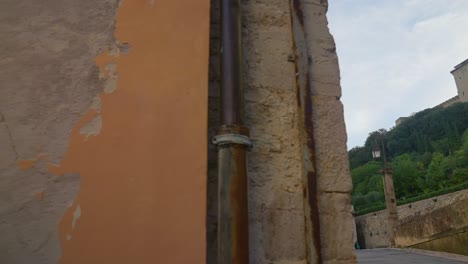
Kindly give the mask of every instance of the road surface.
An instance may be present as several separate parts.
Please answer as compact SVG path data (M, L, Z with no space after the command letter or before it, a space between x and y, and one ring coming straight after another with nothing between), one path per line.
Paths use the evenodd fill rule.
M436 256L430 256L407 252L402 250L394 249L370 249L366 250L356 250L357 262L359 264L453 264L468 263L468 262L452 260Z

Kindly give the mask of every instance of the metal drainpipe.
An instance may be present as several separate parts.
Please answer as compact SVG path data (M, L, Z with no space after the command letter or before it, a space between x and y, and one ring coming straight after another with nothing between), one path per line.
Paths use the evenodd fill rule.
M212 141L218 148L218 264L249 264L248 232L248 210L247 187L246 152L252 146L249 136L248 128L243 125L242 116L243 108L242 67L241 40L241 27L240 0L221 0L221 19L222 23L221 32L221 73L221 125Z

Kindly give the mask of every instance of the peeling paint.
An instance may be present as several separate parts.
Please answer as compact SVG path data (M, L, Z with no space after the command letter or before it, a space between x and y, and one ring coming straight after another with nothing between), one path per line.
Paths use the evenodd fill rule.
M26 170L30 169L35 166L35 165L38 161L43 160L47 161L47 155L43 154L39 154L36 158L30 159L17 160L16 163L17 163L17 167L22 170Z
M103 93L91 105L90 109L73 128L66 154L59 165L49 165L49 171L57 175L72 172L80 173L81 179L80 190L74 203L63 216L59 226L62 252L61 264L87 263L205 263L205 210L207 109L209 1L172 0L159 0L156 8L150 8L147 1L124 1L120 4L116 19L115 35L118 51L113 46L94 59L101 72L100 78L104 80ZM189 221L180 215L191 216ZM98 129L100 121L105 125ZM184 160L184 166L180 166L180 160ZM82 209L86 211L86 218L82 214ZM90 131L94 135L87 138Z
M105 65L104 69L105 73L103 75L106 80L104 86L104 92L107 93L113 93L117 88L117 82L118 76L116 70L117 65L113 62L110 62ZM110 52L109 55L113 55Z
M85 135L85 140L87 140L89 136L95 136L99 134L101 130L102 126L102 119L101 115L96 115L92 120L82 126L79 131L80 134Z
M32 168L34 165L36 161L37 160L18 160L17 163L18 168L22 170L26 170Z
M93 100L91 104L90 109L94 110L98 113L100 113L101 105L101 100L99 96L96 96Z
M80 205L77 205L73 213L72 226L72 230L75 229L76 222L77 222L81 215L81 209Z
M7 56L0 64L0 78L2 85L0 92L0 243L0 263L26 263L43 264L58 263L62 249L57 226L69 206L73 204L80 187L80 175L74 171L70 171L60 176L53 175L47 171L47 165L60 162L67 149L72 128L91 105L94 97L102 92L104 81L99 79L98 70L93 60L96 56L115 42L113 35L116 10L119 0L94 1L90 0L48 0L40 1L17 0L4 2L0 11L3 27L8 29L0 45ZM92 107L93 116L100 111ZM67 226L71 230L71 218Z

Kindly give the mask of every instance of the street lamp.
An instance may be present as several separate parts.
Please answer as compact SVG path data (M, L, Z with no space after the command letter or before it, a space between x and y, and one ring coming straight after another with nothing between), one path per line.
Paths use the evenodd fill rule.
M380 157L380 149L378 145L376 143L373 148L372 153L374 159L379 159Z
M383 157L383 169L379 171L383 176L383 181L387 212L388 213L389 233L390 246L393 247L395 246L395 235L398 218L395 194L391 167L387 165L387 161L386 157L384 141L383 137L383 133L379 132L381 142ZM372 155L374 159L380 159L381 153L379 146L376 142L372 150Z

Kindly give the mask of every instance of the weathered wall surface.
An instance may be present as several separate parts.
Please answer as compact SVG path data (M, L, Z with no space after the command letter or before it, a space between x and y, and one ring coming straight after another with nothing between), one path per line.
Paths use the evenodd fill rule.
M437 107L441 107L445 108L450 106L456 103L460 102L460 98L457 94L457 96L455 96L451 98L436 106Z
M396 244L403 247L410 246L438 239L449 239L452 235L454 239L458 239L457 234L465 232L468 225L468 210L465 208L468 201L468 189L404 205L398 207L398 213L399 219L396 231ZM366 248L385 247L389 245L386 215L386 211L381 211L357 217L356 221L358 229L358 238L361 245Z
M66 209L72 204L80 187L80 178L78 173L72 172L56 177L48 171L47 164L60 162L67 148L70 131L79 118L92 104L94 99L102 90L104 83L98 76L99 71L93 60L103 50L116 44L113 35L114 19L118 1L57 1L51 0L38 2L30 1L7 1L0 2L0 30L2 38L0 45L0 231L0 263L55 263L61 255L57 225Z
M265 263L306 263L308 251L305 241L304 186L302 181L296 75L293 57L293 48L290 1L275 0L271 1L245 1L242 6L243 16L243 34L245 101L245 121L250 130L254 146L248 157L249 189L250 255L251 263L260 264ZM341 95L339 71L334 42L328 30L326 16L327 2L318 1L305 1L303 8L306 19L307 41L310 46L309 56L313 95L312 100L316 147L316 158L319 190L318 195L319 202L323 263L354 263L352 221L349 196L352 186L348 168L343 108L339 99ZM217 126L219 77L219 13L217 1L212 1L210 80L210 137L214 135ZM216 263L216 151L213 145L209 147L208 212L208 263Z
M460 66L456 65L459 67L455 69L455 70L451 72L454 77L454 79L456 83L458 95L460 102L468 102L468 61L464 61Z
M249 203L251 258L252 263L303 263L306 258L302 185L300 168L298 119L297 119L294 64L288 61L288 55L291 54L292 40L289 7L289 1L246 1L243 7L244 15L244 40L245 62L244 67L246 124L250 129L254 147L249 156Z
M2 35L0 65L0 234L0 263L155 263L204 263L216 263L216 150L207 143L207 118L209 123L208 139L217 127L219 75L219 2L212 0L211 33L208 37L208 1L133 0L67 1L46 0L39 3L6 0L0 4L0 26ZM300 121L298 117L296 73L293 58L290 0L242 1L245 93L245 120L255 146L249 156L250 263L306 264L308 249L305 241L304 186L301 175ZM309 72L311 81L316 163L323 263L354 263L349 193L351 188L348 166L338 63L333 39L328 30L326 16L327 2L323 0L308 0L303 7L309 58ZM210 41L210 78L207 90L208 38ZM206 116L207 98L210 115ZM208 163L208 185L205 177Z
M414 248L433 251L446 252L455 254L468 256L468 227L463 230L457 230L451 234L446 234L448 233L442 234L446 236L435 237L431 240L430 240L410 247Z
M425 245L434 244L431 248L435 248L435 244L437 240L445 241L446 245L450 244L452 240L458 241L462 238L461 233L465 233L465 241L466 239L466 231L468 231L468 211L467 207L468 203L468 190L464 190L466 191L461 193L459 198L453 199L453 201L450 205L436 209L427 214L414 217L409 217L401 220L396 231L396 243L400 246L405 246L420 245L419 248L424 248L424 242L432 242ZM447 252L468 254L466 245L464 247L442 248L438 250L447 250ZM433 203L437 203L440 198L435 198L438 201L432 201Z
M356 217L355 219L356 223L358 241L361 248L370 249L368 248L388 247L390 246L390 242L388 234L387 213L384 209L383 211L376 212ZM400 207L397 208L400 209Z
M294 64L288 61L288 56L291 52L291 32L288 1L271 1L267 3L247 2L243 5L243 33L245 101L245 119L255 146L248 155L250 233L251 263L304 263L306 256L304 234L304 220L300 171L297 121L295 114L295 87ZM212 21L210 79L210 136L214 135L217 126L219 78L219 14L218 1L212 1ZM208 187L210 199L208 205L208 263L216 263L216 179L217 175L215 146L211 146L209 153L209 180Z
M340 100L341 95L340 78L336 49L334 40L328 29L328 22L326 16L329 1L323 0L304 0L305 31L309 53L309 71L312 93L312 120L314 128L315 148L315 159L318 178L318 195L320 219L322 255L324 263L354 263L353 225L350 202L350 193L353 189L350 175L346 144L347 138L343 113L343 106Z
M0 145L0 263L7 263L70 263L148 263L205 263L205 235L206 125L209 1L97 1L58 1L48 0L35 3L30 1L1 1L0 11L2 39L0 65Z

